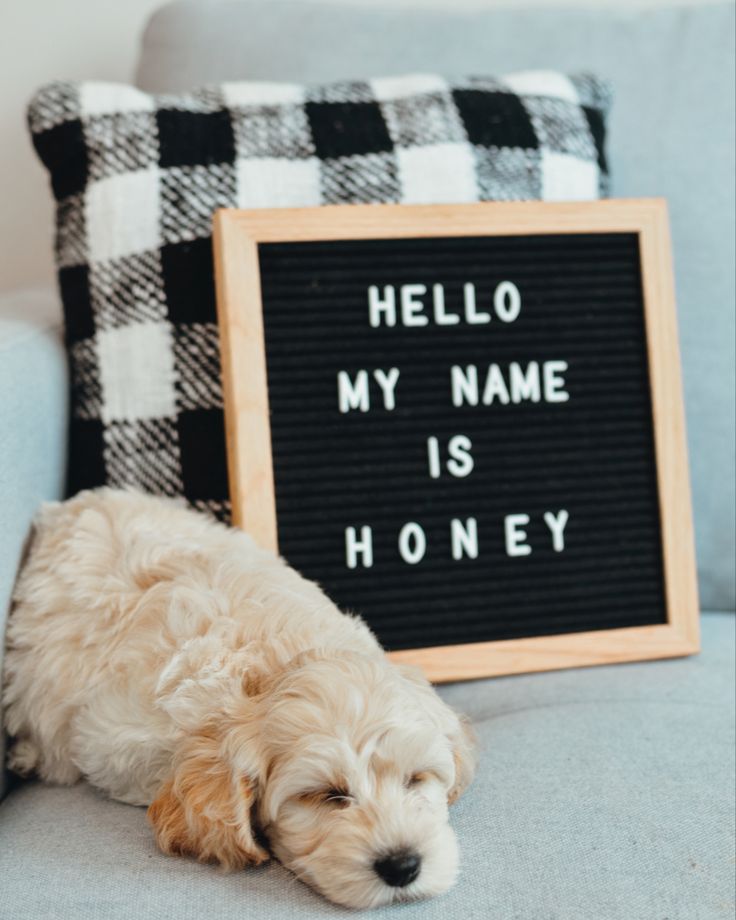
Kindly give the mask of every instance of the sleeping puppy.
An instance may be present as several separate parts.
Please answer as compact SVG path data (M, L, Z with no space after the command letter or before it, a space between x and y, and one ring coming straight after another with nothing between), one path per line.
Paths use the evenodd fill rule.
M321 590L238 530L228 529L172 501L102 488L41 509L28 561L18 582L8 634L4 697L8 730L15 740L10 755L10 769L57 783L73 783L82 776L116 800L147 807L157 841L165 853L188 855L233 869L263 862L272 853L299 877L332 900L351 907L369 907L434 895L448 889L457 876L458 853L447 810L472 779L474 760L470 729L438 696L419 673L393 666L361 619L341 613Z

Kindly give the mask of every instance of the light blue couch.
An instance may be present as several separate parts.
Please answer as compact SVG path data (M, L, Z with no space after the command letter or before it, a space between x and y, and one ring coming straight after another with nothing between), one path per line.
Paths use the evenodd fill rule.
M438 900L376 912L377 917L552 920L713 920L734 914L734 320L733 235L734 163L733 4L698 4L647 11L598 4L595 10L505 9L461 14L298 2L194 2L170 4L154 16L145 34L138 72L138 84L151 91L176 90L224 78L317 80L411 71L501 72L528 67L590 68L612 79L616 92L609 145L615 196L665 195L672 217L702 604L703 653L690 659L482 681L443 687L442 695L474 718L483 749L478 779L452 813L463 856L461 880L453 891ZM15 783L0 806L0 920L213 918L310 918L354 915L320 899L276 865L234 875L157 854L142 810L109 802L84 784L69 789ZM67 386L57 298L50 291L25 291L0 298L0 625L4 617L31 516L40 500L60 496L64 475Z

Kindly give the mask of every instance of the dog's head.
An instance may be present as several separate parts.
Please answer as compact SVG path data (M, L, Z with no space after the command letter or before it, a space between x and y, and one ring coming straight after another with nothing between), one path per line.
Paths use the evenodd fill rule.
M474 764L473 742L469 728L439 697L419 673L397 668L382 659L350 653L313 651L300 655L273 676L255 678L251 667L240 681L240 700L232 699L224 707L221 719L211 718L208 727L194 732L183 744L173 773L149 811L161 848L215 860L232 867L266 860L268 847L289 869L333 901L357 908L434 895L447 889L456 878L458 859L455 837L448 823L448 807L471 781Z

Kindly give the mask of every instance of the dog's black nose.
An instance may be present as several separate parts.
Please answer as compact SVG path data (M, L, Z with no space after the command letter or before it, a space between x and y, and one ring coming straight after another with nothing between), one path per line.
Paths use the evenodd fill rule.
M377 875L387 884L393 887L405 887L414 881L419 875L421 864L421 858L417 853L407 850L399 850L379 859L374 862L374 869Z

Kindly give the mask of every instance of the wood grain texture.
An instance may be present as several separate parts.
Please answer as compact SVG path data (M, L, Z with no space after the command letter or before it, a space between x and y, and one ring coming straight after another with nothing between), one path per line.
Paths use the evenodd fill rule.
M660 625L470 644L391 652L388 656L396 662L420 667L428 678L436 683L524 673L685 656L699 651L699 643L671 624Z
M653 415L668 616L669 623L693 652L699 649L699 608L682 380L675 303L675 294L667 207L663 200L657 200L647 212L639 233L649 368Z
M257 244L243 233L240 225L230 223L228 211L219 211L215 217L213 234L225 412L228 466L233 523L246 530L265 548L278 551L277 528L272 464L265 348L260 300L260 281Z
M531 202L492 202L461 205L338 205L315 208L234 210L225 209L227 223L240 228L245 238L258 242L316 240L369 239L469 236L552 234L591 232L641 232L643 227L656 225L659 217L666 216L666 202L662 199L610 199L594 202L549 203Z
M250 532L261 545L278 550L278 533L272 464L268 390L260 288L258 246L261 242L485 236L613 232L635 233L639 235L658 482L668 620L667 624L409 650L391 653L394 660L419 665L434 682L685 655L699 650L697 587L670 246L665 202L656 198L582 203L493 203L451 206L410 206L376 205L246 211L219 211L215 218L214 246L221 339L229 470L234 523Z

